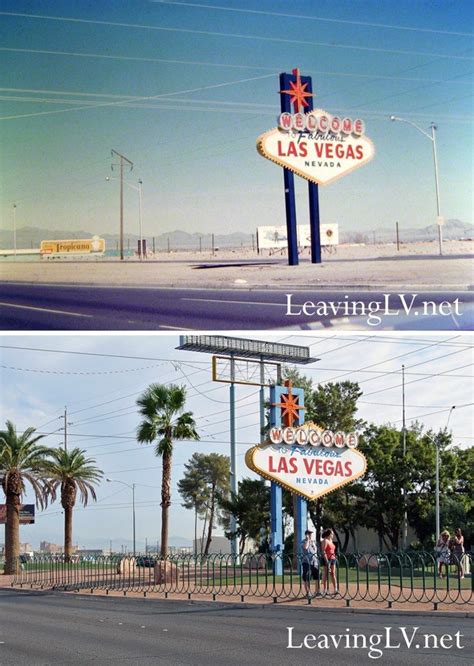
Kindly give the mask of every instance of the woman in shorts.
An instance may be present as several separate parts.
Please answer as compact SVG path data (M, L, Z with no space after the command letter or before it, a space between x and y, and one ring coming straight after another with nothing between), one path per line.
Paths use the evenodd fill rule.
M323 538L321 544L322 562L324 563L322 585L323 583L323 593L327 594L329 591L329 578L334 586L334 594L338 594L338 590L336 578L336 547L333 541L334 537L334 532L330 529L326 529L322 534Z

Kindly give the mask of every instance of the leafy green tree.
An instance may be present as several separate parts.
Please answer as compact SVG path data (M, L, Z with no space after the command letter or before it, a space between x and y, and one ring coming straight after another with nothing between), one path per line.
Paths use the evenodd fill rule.
M455 527L461 527L465 537L465 544L468 548L474 533L474 497L472 491L474 479L474 448L462 449L457 447L447 448L453 438L445 431L434 433L429 431L422 436L418 454L418 461L422 463L423 480L416 485L414 493L408 497L409 503L409 520L414 527L421 544L426 548L434 547L437 537L435 530L435 468L436 444L440 450L440 528L452 531Z
M285 368L283 374L286 379L290 379L295 387L303 388L305 397L306 421L312 421L324 429L330 429L334 431L342 430L347 432L356 430L360 431L365 425L364 421L356 417L358 409L357 402L363 394L358 383L349 381L321 384L314 387L311 379L303 376L297 368ZM316 530L316 534L320 535L323 527L331 527L335 532L339 546L343 552L347 549L350 537L354 535L355 528L360 524L361 515L363 511L361 498L355 497L353 493L351 484L349 488L344 488L331 493L330 498L320 498L312 502L308 502L308 512ZM286 509L289 514L293 515L295 508L290 506L285 502ZM294 556L295 562L299 545L294 543ZM293 494L293 505L296 498ZM343 535L342 540L339 533Z
M197 532L198 516L203 517L206 512L208 498L207 493L207 489L201 475L190 463L185 463L185 473L182 479L178 480L178 489L183 500L182 506L188 509L194 509L194 551L197 555Z
M344 381L335 383L319 384L312 394L310 407L305 419L315 422L323 428L335 431L341 430L347 432L361 429L364 425L364 421L355 417L358 410L357 403L358 399L363 395L358 383L349 381Z
M183 499L190 505L195 507L199 504L201 514L205 513L207 526L207 534L203 554L208 555L212 539L212 533L216 522L221 522L220 510L221 502L228 496L230 485L230 466L229 457L221 454L213 453L208 454L194 453L187 466L183 479L178 482L178 488Z
M239 541L239 553L243 554L249 538L257 541L268 540L270 529L270 488L266 486L264 480L245 478L238 483L238 495L232 494L230 498L221 501L221 505L225 513L226 526L230 525L230 516L234 516L236 520L236 529L235 533L227 531L226 536L231 539L236 537Z
M75 448L69 451L61 448L52 450L49 455L50 459L44 463L43 470L50 480L54 494L59 487L61 494L61 504L64 510L64 552L66 561L70 560L72 553L72 533L73 511L79 491L80 500L84 507L87 506L89 498L96 501L95 485L100 482L104 473L95 466L95 459L85 457L85 450Z
M365 500L366 508L362 523L365 527L375 529L379 537L380 549L384 545L390 549L399 549L404 512L402 489L406 490L406 497L408 520L418 533L420 539L427 537L419 531L434 503L435 491L435 446L429 437L437 441L440 448L440 492L441 498L453 492L456 486L457 468L455 453L447 448L451 440L450 435L444 431L423 434L421 424L414 424L406 433L406 454L404 458L402 442L403 432L388 425L381 426L369 425L364 432L359 447L367 459L367 473L360 483L351 484L351 492L358 493Z
M4 574L14 574L18 565L20 546L19 530L20 520L20 509L26 489L26 481L30 484L34 492L37 506L43 508L47 505L48 497L53 490L48 481L44 476L43 467L46 457L52 452L49 448L39 445L42 435L34 435L35 428L27 428L22 434L18 434L14 424L10 421L6 421L6 430L0 431L0 478L6 499L5 550L5 559Z
M161 499L162 515L161 538L161 556L166 558L168 551L168 525L169 509L171 502L171 482L173 443L177 440L198 440L199 436L196 430L196 426L192 412L184 411L186 400L186 387L174 385L167 386L158 384L151 384L137 400L140 415L144 417L137 430L137 442L147 444L155 442L155 455L163 457Z

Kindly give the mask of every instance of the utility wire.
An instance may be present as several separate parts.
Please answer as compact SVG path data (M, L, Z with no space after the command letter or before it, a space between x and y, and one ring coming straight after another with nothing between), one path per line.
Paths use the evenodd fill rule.
M155 4L172 5L192 8L207 9L215 11L223 11L256 15L269 16L280 18L292 18L300 20L332 23L339 24L352 25L364 27L388 29L404 31L419 32L452 36L463 36L472 37L474 34L470 32L449 31L430 28L414 27L410 26L389 24L331 18L311 15L305 15L241 8L199 3L183 2L179 2L172 0L149 0Z
M472 57L438 53L382 48L370 46L364 46L349 44L339 44L332 42L321 42L278 37L273 37L262 35L254 35L246 33L232 33L163 26L87 19L72 17L30 14L18 12L8 12L2 11L0 15L32 19L95 25L104 25L114 27L122 27L182 34L191 34L220 37L228 39L232 38L250 41L258 41L283 44L294 44L312 46L321 46L327 48L353 50L365 52L385 53L393 55L403 55L433 57L461 60L472 60Z

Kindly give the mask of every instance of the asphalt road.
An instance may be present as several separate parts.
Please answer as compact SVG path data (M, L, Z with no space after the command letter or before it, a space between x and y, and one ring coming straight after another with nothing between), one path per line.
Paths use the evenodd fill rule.
M399 295L391 294L389 304L392 312L399 310L399 316L383 315L381 324L367 324L369 303L384 302L384 294L380 292L348 292L292 290L291 312L300 314L287 315L287 291L266 290L188 289L140 288L3 283L0 287L0 330L232 330L330 327L338 324L373 331L384 329L437 330L452 329L473 330L472 308L474 292L448 293L418 293L412 301L412 294L406 294L406 305L412 307L409 316L405 315ZM304 313L301 306L308 301L341 302L342 306L337 316L331 313L330 307L327 315L310 308ZM344 302L354 300L362 302L367 310L363 316L345 316ZM449 315L450 307L445 305L439 312L439 303L459 299L460 317ZM436 307L429 306L425 315L422 306L424 301L434 301ZM361 304L356 312L360 315Z
M328 663L333 664L374 663L378 648L382 650L381 663L424 665L451 663L462 664L474 663L474 647L471 619L459 617L402 615L395 612L374 614L361 613L349 614L343 610L327 612L312 607L252 606L213 603L103 597L20 591L2 589L0 593L0 665L7 666L114 664L120 663L207 666L258 664ZM288 627L293 627L292 645L302 644L305 635L342 635L365 634L368 647L352 647L306 648L288 649ZM383 642L369 657L370 635L383 634ZM438 647L425 647L424 634L436 634ZM385 646L385 627L391 627L391 645L399 644L398 649ZM400 630L402 625L409 641L418 626L412 645L408 648ZM444 650L438 639L448 633L454 640L444 639Z

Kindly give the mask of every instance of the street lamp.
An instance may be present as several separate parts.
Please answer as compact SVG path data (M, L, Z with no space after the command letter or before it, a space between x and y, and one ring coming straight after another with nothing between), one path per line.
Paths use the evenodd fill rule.
M139 199L139 229L140 249L139 254L140 260L142 260L143 252L143 245L142 222L142 181L140 177L138 180L138 185L135 185L125 180L123 182L134 190L138 191ZM108 182L112 180L119 180L112 177L107 177L104 179Z
M443 241L442 234L442 225L443 221L441 216L439 184L438 165L436 143L436 137L435 133L437 128L436 124L432 122L430 126L431 128L431 135L411 121L401 118L397 116L391 115L390 118L391 121L397 121L406 123L412 126L420 132L432 142L434 163L435 181L436 190L437 212L438 233L439 245L439 253L441 257L443 254L443 250L442 245Z
M436 451L435 483L435 493L436 519L436 535L435 539L438 540L440 533L440 507L439 484L439 466L440 462L439 451L439 445L430 435L426 434L426 437L435 445ZM447 429L452 412L456 408L453 405L450 409L445 429Z
M13 204L13 240L14 252L14 256L16 259L17 251L17 244L16 223L16 214L17 204Z
M136 531L135 508L135 484L129 484L125 482L118 480L114 480L109 478L105 478L107 482L115 483L119 483L126 486L132 490L132 505L133 527L133 554L135 558L136 552Z

